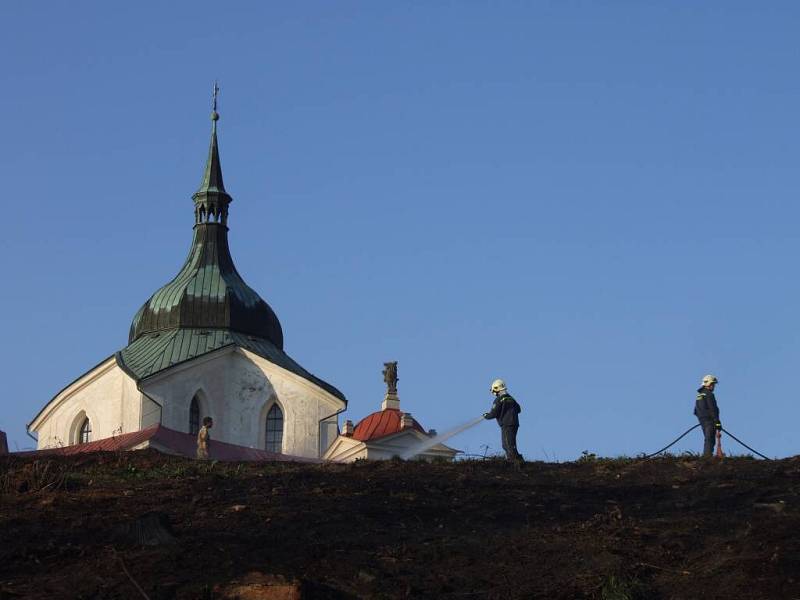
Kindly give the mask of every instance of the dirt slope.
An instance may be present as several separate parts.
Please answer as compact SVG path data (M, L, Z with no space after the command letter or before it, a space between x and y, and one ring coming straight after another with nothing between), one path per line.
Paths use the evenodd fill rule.
M3 458L0 462L0 598L143 599L130 580L135 580L149 598L222 598L227 584L254 571L302 580L307 598L396 598L697 599L800 599L800 458L769 462L736 457L707 463L691 458L588 460L563 464L528 463L519 471L498 461L429 464L397 462L326 465L201 463L147 451L41 459ZM155 510L167 516L175 542L146 547L136 542L135 518Z

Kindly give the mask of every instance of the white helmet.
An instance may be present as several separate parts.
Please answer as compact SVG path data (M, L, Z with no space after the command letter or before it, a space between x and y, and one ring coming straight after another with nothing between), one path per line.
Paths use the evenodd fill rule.
M495 394L506 391L506 387L505 382L501 379L497 379L492 382L491 386L490 391Z
M707 386L718 383L718 379L714 375L710 374L704 376L702 380L702 384L703 386Z

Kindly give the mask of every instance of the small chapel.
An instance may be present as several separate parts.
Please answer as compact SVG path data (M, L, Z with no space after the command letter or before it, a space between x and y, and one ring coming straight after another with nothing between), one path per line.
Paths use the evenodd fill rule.
M422 447L414 456L424 460L440 458L452 460L458 451L433 441L437 432L427 431L408 413L401 412L397 388L397 363L385 363L384 380L389 387L380 410L354 424L348 420L340 432L338 416L347 409L347 399L338 389L305 369L284 351L284 334L276 313L238 274L228 247L228 219L232 198L224 186L217 136L217 89L215 84L208 155L199 188L193 195L192 246L177 276L150 296L132 318L127 344L72 381L47 402L26 428L37 438L37 452L66 454L151 448L168 453L194 457L198 432L205 417L213 418L209 458L223 460L353 461L359 459L388 459Z
M400 411L400 400L397 389L397 362L384 363L384 380L387 385L387 390L379 411L373 412L354 425L351 420L346 420L343 429L326 450L322 458L333 462L352 462L356 460L384 460L400 457L429 461L436 460L453 460L460 451L437 441L437 432L433 429L426 431L411 413Z

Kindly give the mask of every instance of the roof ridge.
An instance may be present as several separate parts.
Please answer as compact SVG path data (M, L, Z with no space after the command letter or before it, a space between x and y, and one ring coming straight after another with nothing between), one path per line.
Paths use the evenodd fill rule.
M319 387L345 403L348 401L340 390L309 372L288 355L283 349L276 346L268 339L255 336L228 328L173 328L156 337L151 334L142 335L116 354L118 364L133 378L138 381L152 377L168 369L230 346L236 346L247 350ZM180 344L176 360L175 345Z

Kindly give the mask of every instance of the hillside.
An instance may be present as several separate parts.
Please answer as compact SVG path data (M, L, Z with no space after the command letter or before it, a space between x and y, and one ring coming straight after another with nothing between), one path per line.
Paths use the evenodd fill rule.
M692 599L800 599L800 457L770 462L738 457L707 463L690 456L650 460L586 458L570 464L528 463L519 471L497 460L436 464L396 462L331 465L202 463L145 451L48 458L0 457L0 598L171 599L262 598L268 575L299 583L306 598L403 598ZM158 513L139 527L135 519L151 512ZM161 519L164 529L149 528Z

